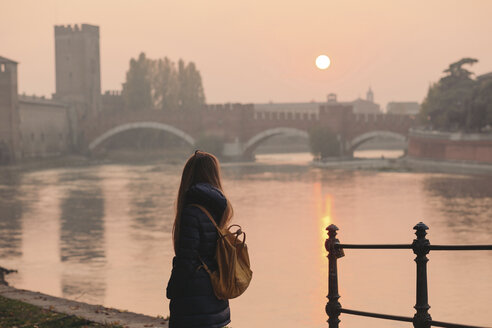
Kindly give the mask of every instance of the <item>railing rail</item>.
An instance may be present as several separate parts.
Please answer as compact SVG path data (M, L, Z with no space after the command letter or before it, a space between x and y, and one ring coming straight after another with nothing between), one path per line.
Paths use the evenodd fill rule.
M431 316L428 311L430 307L428 303L427 272L427 264L428 260L427 255L431 250L438 251L459 251L482 250L492 250L492 245L431 245L429 241L426 237L428 228L424 223L420 222L414 228L417 238L413 240L413 244L341 244L336 237L339 229L333 224L326 228L328 232L328 238L325 243L325 247L328 252L328 261L329 269L328 284L329 288L328 299L325 310L328 316L328 328L339 328L340 321L339 317L341 313L396 321L411 322L415 328L445 327L446 328L479 328L481 327L432 320ZM416 287L416 304L414 307L416 311L414 317L409 317L368 312L343 308L339 302L340 296L338 293L338 280L337 259L345 256L344 249L412 249L416 256L415 261L417 266Z
M334 248L341 249L412 249L412 244L336 244ZM429 248L431 250L492 250L492 245L430 245Z

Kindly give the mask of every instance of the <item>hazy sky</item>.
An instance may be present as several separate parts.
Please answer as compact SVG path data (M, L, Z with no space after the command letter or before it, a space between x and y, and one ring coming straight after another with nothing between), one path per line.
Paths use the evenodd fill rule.
M492 71L492 0L477 1L427 0L418 1L380 0L307 0L299 1L277 0L250 0L244 1L211 0L0 0L0 55L19 62L19 93L49 95L55 91L54 60L54 24L88 23L100 26L102 83L103 90L120 90L130 59L142 51L152 58L167 56L176 61L179 57L196 63L202 75L208 103L235 102L248 102L323 101L330 92L338 93L339 100L352 100L359 96L364 97L368 87L372 85L376 101L384 106L389 101L422 101L430 82L438 80L447 65L463 57L476 57L480 62L471 68L478 74ZM332 66L326 71L318 70L313 62L318 54L327 54L332 60Z

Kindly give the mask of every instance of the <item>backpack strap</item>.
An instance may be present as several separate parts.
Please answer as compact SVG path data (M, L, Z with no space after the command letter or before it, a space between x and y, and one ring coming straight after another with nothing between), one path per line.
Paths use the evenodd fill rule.
M243 244L245 241L245 233L241 230L241 226L234 224L230 226L229 227L229 228L235 226L239 228L236 232L224 234L221 228L220 229L216 222L206 208L198 204L190 204L190 206L196 207L202 210L214 225L219 233L219 237L222 238L227 235L234 234L237 236L243 234L244 236Z
M214 220L212 216L205 207L202 206L197 204L190 204L191 206L199 208L210 220L214 225L219 232L220 234L220 229L217 224L215 220Z
M203 206L196 204L190 204L191 206L199 208L212 222L216 228L219 234L221 235L221 233L220 229L210 213ZM202 266L210 276L212 273L206 264L202 259L198 252L197 251L197 255L202 265L197 268L196 271L198 271Z

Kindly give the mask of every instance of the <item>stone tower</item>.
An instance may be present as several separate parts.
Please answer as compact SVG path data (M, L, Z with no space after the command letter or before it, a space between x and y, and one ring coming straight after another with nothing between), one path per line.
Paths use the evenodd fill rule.
M77 111L79 118L83 118L98 113L101 108L100 56L99 41L99 27L87 24L83 24L79 27L78 25L70 26L55 26L55 51L56 73L56 89L55 98L74 107Z
M17 81L17 62L8 59L0 56L0 164L6 164L14 162L20 158L20 132L19 127L20 123L19 118L18 90Z
M371 88L370 86L366 94L366 100L372 102L374 102L374 94Z

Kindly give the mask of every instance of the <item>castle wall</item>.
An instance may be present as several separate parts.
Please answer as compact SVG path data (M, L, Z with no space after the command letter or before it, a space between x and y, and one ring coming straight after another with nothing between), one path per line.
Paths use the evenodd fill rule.
M113 112L122 111L125 107L123 98L120 91L107 91L101 96L102 104L102 111L111 111Z
M227 142L233 142L244 141L248 134L249 123L253 118L254 109L252 104L216 104L205 106L203 110L200 113L200 125L202 126L202 130L200 134L207 135L214 135L222 137Z
M409 139L408 155L411 157L425 159L458 161L464 161L484 163L488 163L492 164L492 135L471 134L451 133L425 132L411 131Z
M22 158L38 158L55 156L67 153L70 151L72 143L72 137L67 106L53 101L45 99L21 96L19 100L20 132L21 137L20 150Z

